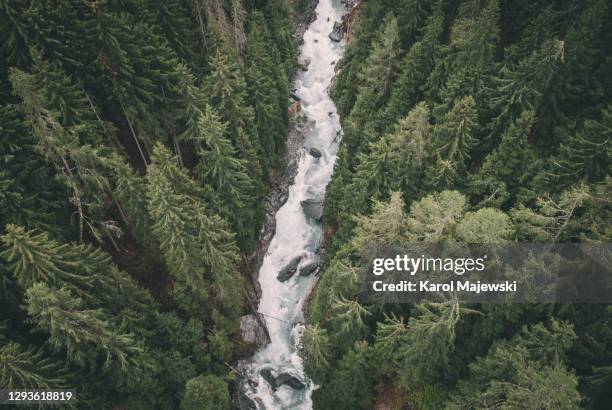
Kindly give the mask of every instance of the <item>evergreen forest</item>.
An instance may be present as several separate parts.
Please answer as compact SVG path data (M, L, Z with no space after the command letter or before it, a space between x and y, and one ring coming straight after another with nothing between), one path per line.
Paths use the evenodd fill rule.
M333 91L344 131L340 154L326 196L324 220L330 244L322 274L309 307L310 320L301 343L307 373L322 387L313 393L314 408L329 409L411 408L420 409L605 409L612 404L612 310L608 304L465 304L453 299L442 303L368 305L359 303L359 272L366 266L365 247L372 244L391 246L412 242L452 241L499 244L513 242L551 243L568 242L603 243L611 240L612 222L610 163L612 144L612 4L604 0L517 1L485 0L438 1L434 0L365 0L355 9L346 50Z
M243 257L253 251L264 216L263 200L270 176L277 171L287 135L289 80L296 66L298 43L294 37L294 18L303 5L277 0L0 0L0 388L76 389L79 408L104 409L230 409L229 386L234 376L232 364L241 351L236 335L239 317L247 311L243 284L246 279Z
M79 409L236 409L236 361L253 353L240 340L240 317L256 310L252 300L253 256L266 215L266 195L275 176L282 171L291 116L292 80L300 68L297 26L312 17L312 0L0 0L0 388L76 389ZM612 306L604 304L469 304L456 300L418 304L362 304L359 273L367 266L367 246L401 246L409 243L451 241L486 244L524 243L609 243L612 237L610 157L612 153L612 2L604 0L353 0L344 23L346 46L330 90L343 126L342 139L333 177L326 190L323 216L324 260L306 309L306 323L299 349L306 374L319 387L312 392L313 409L606 409L612 407Z

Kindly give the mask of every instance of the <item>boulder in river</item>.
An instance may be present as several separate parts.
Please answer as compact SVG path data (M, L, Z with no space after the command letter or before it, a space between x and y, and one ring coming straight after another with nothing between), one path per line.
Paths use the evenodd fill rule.
M322 155L321 151L318 149L314 147L311 147L309 150L310 155L317 159L321 157Z
M311 59L307 57L304 58L299 60L299 62L298 62L301 67L303 71L307 71L309 66L311 62Z
M294 376L288 373L281 373L275 379L275 384L278 388L282 385L287 385L292 388L296 390L301 390L305 387L304 383Z
M242 384L238 390L238 408L241 410L259 410L258 403L254 400L249 397L249 391L247 391L245 384Z
M304 200L300 202L304 212L306 216L315 220L319 222L322 218L323 212L323 201L318 199L313 198L311 199Z
M319 267L319 263L317 262L311 262L299 268L299 275L302 276L308 276L314 272L316 273L318 271Z
M267 340L265 331L262 327L257 319L254 314L248 314L250 315L245 315L240 318L240 331L241 339L245 344L253 345L262 346L266 344Z
M344 36L344 33L342 23L338 22L335 22L333 28L332 32L329 34L329 38L333 41L336 42L340 42Z
M291 278L295 273L298 265L301 260L301 256L296 256L284 267L280 270L277 276L277 280L281 281L279 282L284 282Z
M276 389L275 377L273 375L271 369L267 368L260 371L260 374L264 379L270 385L272 389Z

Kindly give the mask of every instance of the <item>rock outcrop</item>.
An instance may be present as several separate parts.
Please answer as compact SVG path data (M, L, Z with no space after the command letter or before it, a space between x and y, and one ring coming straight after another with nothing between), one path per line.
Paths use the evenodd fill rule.
M257 319L254 314L251 314L240 317L240 334L242 342L249 345L264 346L267 342L266 332Z
M323 201L315 198L307 199L300 202L305 215L308 217L313 219L317 221L321 221L323 214Z
M301 256L296 256L284 267L278 272L277 278L280 282L284 282L290 279L296 272L298 265L302 258Z
M322 155L321 151L318 149L314 147L311 147L309 150L310 155L317 159L321 157Z
M299 268L299 275L302 276L308 276L312 274L313 273L317 273L320 267L318 262L311 262Z
M344 31L343 24L339 22L335 22L333 28L332 32L329 34L329 38L333 41L335 42L339 42L343 39L344 35Z
M288 373L280 373L275 379L275 389L283 385L287 385L292 388L296 390L301 390L305 388L304 383L294 376Z

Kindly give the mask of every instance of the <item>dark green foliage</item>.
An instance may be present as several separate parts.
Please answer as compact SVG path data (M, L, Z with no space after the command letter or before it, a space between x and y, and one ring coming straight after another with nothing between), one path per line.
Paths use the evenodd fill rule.
M25 348L16 343L9 343L4 345L0 349L0 383L7 388L19 389L23 388L36 389L45 389L60 388L66 385L62 377L62 372L61 365L52 359L45 357L44 350L36 351L33 347Z
M216 408L229 408L227 365L237 359L236 338L239 317L244 314L242 262L254 247L263 219L263 200L268 179L280 165L288 123L288 80L296 66L297 47L293 35L293 13L284 1L103 1L99 2L43 1L30 3L4 0L0 2L0 343L0 383L3 387L76 388L82 408L201 408L205 402Z
M181 401L181 410L228 410L231 408L229 394L226 383L219 377L212 375L206 376L199 376L191 379L187 382L183 399Z
M604 306L483 305L469 306L453 300L436 305L371 305L359 303L360 275L371 262L368 248L400 246L412 241L485 243L532 242L609 242L612 231L610 197L611 115L609 4L601 0L553 2L537 1L528 5L494 0L420 1L369 0L362 3L353 22L333 93L345 130L333 176L326 193L325 214L326 232L333 233L319 282L309 307L310 323L304 335L302 353L307 371L322 388L313 395L315 408L371 408L375 405L429 409L450 408L606 408L611 397L602 387L610 381L612 359L604 350L610 347L609 310ZM368 392L354 391L345 379L348 360L358 361L353 345L371 353L369 365L376 369L377 383L363 380L360 370L353 368L355 382Z

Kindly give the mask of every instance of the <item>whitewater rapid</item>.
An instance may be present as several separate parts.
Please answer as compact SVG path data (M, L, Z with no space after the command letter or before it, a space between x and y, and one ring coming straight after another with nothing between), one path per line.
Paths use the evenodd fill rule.
M288 200L276 213L276 233L270 244L259 272L259 281L262 290L259 311L264 316L271 340L268 345L256 352L249 369L249 379L256 381L249 391L249 397L267 409L312 409L311 393L317 387L304 373L301 359L296 351L303 329L303 305L317 279L314 274L306 277L296 274L286 282L277 281L278 272L297 256L303 255L300 267L314 261L322 234L321 223L305 216L300 202L312 198L322 198L333 171L341 129L335 106L328 93L328 88L335 73L335 66L342 56L345 41L333 42L328 36L332 31L335 22L340 22L347 9L337 0L320 0L316 8L316 18L309 26L303 37L304 41L301 50L300 61L309 63L308 70L299 74L295 81L296 93L300 99L301 107L308 121L314 121L314 126L305 137L305 150L300 154L297 174L289 192ZM284 383L275 390L260 373L269 369L274 377L284 372L293 375L305 385L304 389L290 387ZM317 160L306 151L312 147L317 148L323 154Z

